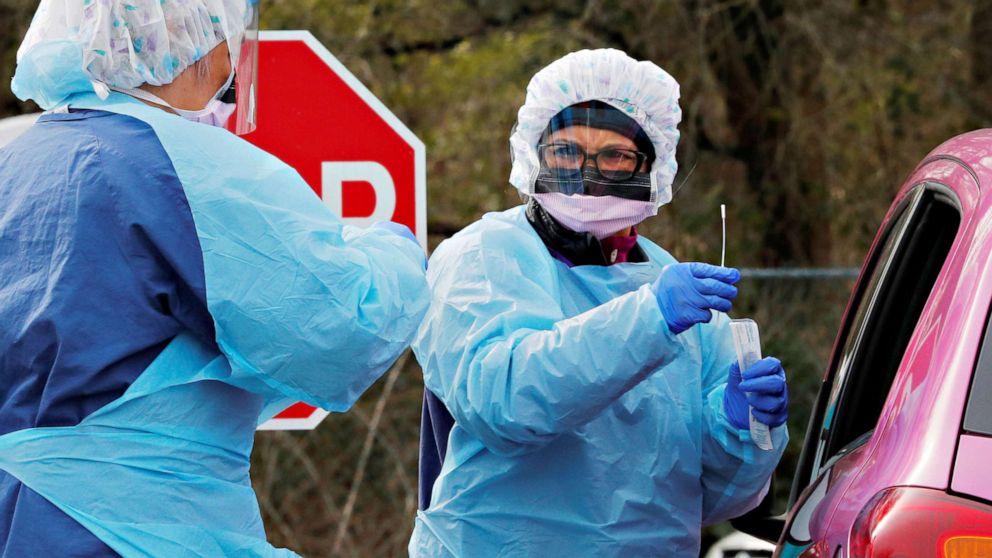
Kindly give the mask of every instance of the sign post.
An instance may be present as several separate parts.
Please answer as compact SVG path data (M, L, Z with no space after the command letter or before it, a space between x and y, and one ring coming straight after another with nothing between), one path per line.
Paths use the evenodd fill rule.
M390 220L409 226L426 249L426 161L424 144L391 112L308 31L264 31L259 34L259 58L257 90L257 129L244 138L295 168L327 205L347 223L365 227L376 221ZM315 428L329 413L298 402L261 426L259 430L307 430Z

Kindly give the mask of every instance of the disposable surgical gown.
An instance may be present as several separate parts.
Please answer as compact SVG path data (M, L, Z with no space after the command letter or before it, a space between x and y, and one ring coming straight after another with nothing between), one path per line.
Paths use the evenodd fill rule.
M419 512L409 549L412 557L454 557L587 556L591 557L698 556L701 527L739 515L759 503L788 438L784 426L773 430L776 452L756 449L748 432L730 426L723 411L723 395L734 350L725 314L676 336L670 333L649 286L672 256L642 236L638 242L648 257L648 262L569 266L551 255L519 208L490 214L442 244L433 254L427 276L434 297L413 346L424 371L426 387L440 398L455 419L444 461L427 509Z
M0 322L0 556L293 556L268 544L249 476L249 457L257 424L296 399L333 411L344 411L384 372L410 341L428 305L422 252L409 240L380 229L359 229L341 224L292 168L226 131L191 122L114 92L104 101L89 93L70 98L70 111L44 115L33 128L0 152Z

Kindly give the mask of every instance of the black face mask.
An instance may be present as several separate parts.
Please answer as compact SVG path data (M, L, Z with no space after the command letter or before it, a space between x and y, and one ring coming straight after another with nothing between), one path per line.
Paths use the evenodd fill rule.
M580 170L570 170L541 168L535 183L535 193L562 193L567 195L610 196L638 201L650 201L651 193L651 182L649 173L639 173L627 180L621 182L609 181L602 176L597 169L587 166Z

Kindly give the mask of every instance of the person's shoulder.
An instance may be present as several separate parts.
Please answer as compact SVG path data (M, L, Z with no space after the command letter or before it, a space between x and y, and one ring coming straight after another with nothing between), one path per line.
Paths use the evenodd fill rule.
M150 176L158 176L169 167L169 160L151 127L146 123L130 116L102 110L82 109L41 115L33 126L7 146L10 153L19 155L23 162L31 159L51 161L52 157L65 157L68 164L58 167L61 172L88 176L90 181L101 172L105 178L122 184L133 183L137 186L147 182Z
M442 258L456 258L473 253L491 256L501 253L518 253L531 251L540 245L540 240L523 215L523 207L519 206L504 211L487 213L480 219L472 223L448 239L442 242L435 251L435 255Z
M95 149L108 145L113 137L140 123L130 118L109 112L94 110L83 110L63 113L42 113L33 124L8 143L4 148L5 152L26 151L33 151L49 156L63 149L67 153L74 153L73 146L81 147L91 146Z
M216 168L224 168L226 172L245 176L262 177L275 173L290 172L291 168L274 156L225 129L191 121L172 113L142 103L120 94L114 94L104 103L93 99L83 99L79 106L107 111L131 118L151 128L165 151L173 161L185 167L184 171L196 173L199 169L207 173L216 172ZM203 165L203 161L210 161L211 165ZM191 165L184 165L188 162L196 163Z
M438 246L431 258L428 267L428 281L436 295L449 300L478 300L495 298L514 299L533 295L533 288L552 292L557 284L555 262L522 213L522 207L487 214Z
M120 162L125 159L137 170L149 168L146 159L157 159L165 157L165 151L151 125L132 116L95 110L87 110L79 113L90 134L97 139L102 152L106 152L108 156L104 158L104 162Z
M644 251L647 256L649 261L654 262L663 267L667 265L674 264L679 262L673 255L653 241L642 235L638 237L638 246Z
M522 206L503 211L487 213L480 219L440 244L431 257L429 269L440 274L451 274L459 276L472 275L484 276L493 281L501 282L524 274L534 279L551 277L553 263L552 258L536 233L527 221Z
M283 167L288 166L276 157L226 129L190 121L182 117L164 119L163 124L156 127L161 139L169 151L180 151L198 156L211 156L219 163L255 168L268 166Z

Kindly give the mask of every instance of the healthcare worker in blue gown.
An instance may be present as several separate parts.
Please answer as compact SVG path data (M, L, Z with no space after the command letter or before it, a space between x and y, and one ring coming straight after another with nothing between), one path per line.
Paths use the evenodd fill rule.
M760 503L787 441L785 374L779 361L769 357L740 373L726 315L737 292L738 270L697 263L679 263L662 248L637 234L636 226L670 200L680 116L677 82L654 63L634 60L618 50L593 50L569 54L534 75L510 140L513 162L510 182L530 200L526 205L485 216L439 246L430 261L431 306L412 346L424 370L427 390L422 438L421 504L409 550L412 557L618 557L699 556L701 527L739 515ZM762 451L752 441L748 428L749 403L757 420L771 427L774 451Z
M428 305L424 253L405 228L388 225L364 230L341 224L292 168L219 126L233 117L240 132L252 128L257 6L247 0L43 0L20 49L12 90L48 110L31 129L0 152L0 501L0 557L295 556L268 544L248 472L255 426L295 400L343 413L388 368L410 341Z

